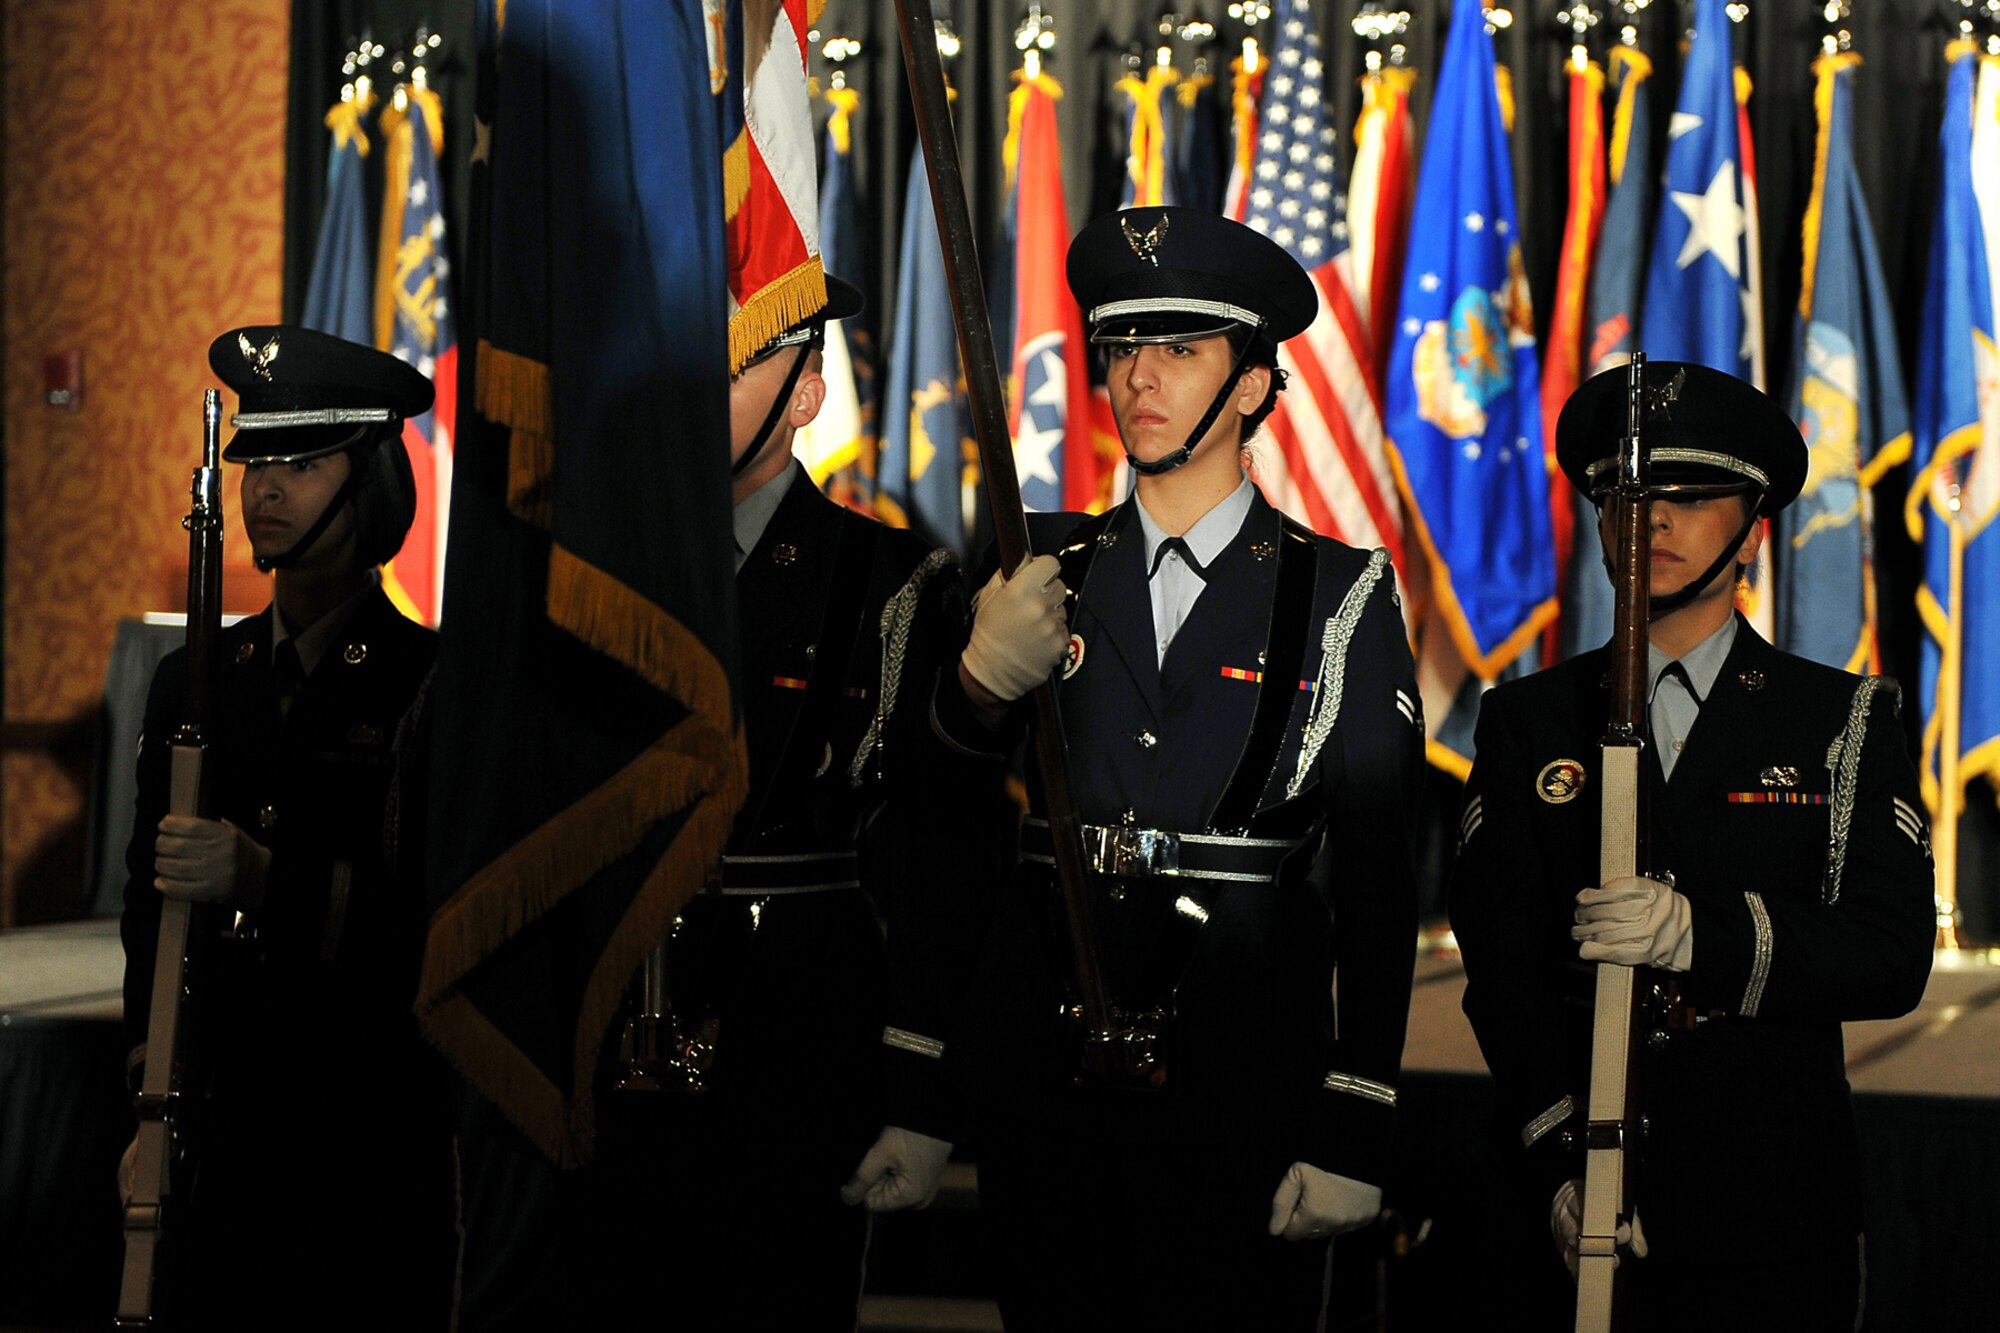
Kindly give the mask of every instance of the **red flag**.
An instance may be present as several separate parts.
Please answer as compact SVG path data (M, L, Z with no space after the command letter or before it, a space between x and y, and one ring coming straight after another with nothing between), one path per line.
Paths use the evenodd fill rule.
M1363 77L1363 108L1355 126L1355 161L1350 177L1348 208L1351 242L1347 271L1354 300L1375 351L1374 370L1379 384L1386 370L1414 195L1411 146L1412 134L1409 95L1417 76L1414 70L1394 66Z
M1544 443L1550 481L1549 499L1557 569L1568 570L1575 540L1572 489L1555 462L1556 423L1563 406L1583 376L1585 306L1605 206L1606 166L1602 110L1603 70L1595 62L1571 60L1570 69L1569 168L1569 211L1564 231L1555 298L1546 340L1541 388ZM1560 624L1552 620L1544 635L1545 660L1554 661L1560 653Z
M1018 74L1019 85L1010 97L1010 133L1004 156L1016 182L1015 339L1012 355L1010 422L1024 503L1032 510L1102 510L1110 500L1110 484L1118 454L1100 455L1087 424L1090 389L1082 318L1065 280L1065 259L1071 237L1060 172L1061 160L1055 102L1062 92L1052 76Z
M727 54L728 74L739 86L726 94L724 164L730 294L730 362L732 371L741 369L770 339L826 305L825 279L819 250L817 166L805 66L808 29L807 0L786 0L773 10L734 1L727 24L740 34ZM743 30L762 17L770 23L766 33Z

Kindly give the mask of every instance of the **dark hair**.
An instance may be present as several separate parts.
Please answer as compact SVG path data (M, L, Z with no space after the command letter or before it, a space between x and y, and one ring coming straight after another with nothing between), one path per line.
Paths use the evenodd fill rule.
M1276 348L1265 336L1243 325L1234 325L1225 333L1232 359L1242 354L1246 345L1251 349L1244 363L1246 369L1252 366L1265 366L1271 371L1269 387L1263 400L1255 410L1244 417L1240 439L1245 445L1253 438L1275 407L1278 395L1286 388L1288 374L1277 365Z

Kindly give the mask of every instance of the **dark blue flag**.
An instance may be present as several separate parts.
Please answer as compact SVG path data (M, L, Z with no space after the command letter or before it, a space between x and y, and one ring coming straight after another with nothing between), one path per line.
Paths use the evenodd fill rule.
M368 245L363 171L368 142L360 122L367 109L352 100L343 100L329 111L325 120L333 136L327 172L327 198L317 241L301 323L307 327L361 344L372 342L373 256Z
M1852 154L1852 82L1858 55L1822 55L1815 63L1821 119L1814 186L1805 217L1804 266L1790 407L1810 449L1810 467L1800 497L1774 520L1777 644L1788 651L1852 671L1868 671L1876 665L1873 602L1873 506L1868 487L1909 452L1909 411L1897 350L1896 324Z
M904 211L896 312L885 396L877 500L878 511L886 520L917 530L930 545L949 547L963 559L968 555L967 500L977 476L976 456L971 452L969 410L963 385L948 284L936 230L929 187L920 152L913 155Z
M726 260L719 114L700 0L572 6L557 0L508 0L503 28L492 6L479 8L482 63L469 258L476 309L463 334L480 353L467 381L446 582L449 607L431 698L430 926L417 1008L426 1036L555 1163L576 1166L592 1154L592 1079L609 1025L634 974L718 856L746 787L735 695L736 634L730 516Z
M1385 424L1400 463L1419 537L1431 562L1432 595L1458 653L1477 676L1490 680L1525 650L1555 612L1555 577L1539 404L1539 374L1529 294L1518 243L1510 153L1497 96L1492 46L1479 0L1458 0L1440 71L1421 170L1385 390Z

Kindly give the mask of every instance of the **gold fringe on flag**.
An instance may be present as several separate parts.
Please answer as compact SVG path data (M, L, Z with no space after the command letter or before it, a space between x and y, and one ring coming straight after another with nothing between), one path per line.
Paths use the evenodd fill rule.
M553 470L551 387L549 367L520 354L505 351L482 339L478 345L475 372L475 407L487 420L510 427L508 509L523 520L545 529L552 525L552 498L549 485Z
M1651 60L1634 47L1621 45L1612 50L1607 61L1608 69L1615 78L1623 68L1623 77L1618 80L1619 93L1614 113L1611 145L1608 165L1610 182L1615 186L1622 178L1636 101L1641 85L1652 74Z
M726 220L734 220L750 190L749 147L749 134L747 124L723 155L723 183Z
M1024 70L1015 70L1010 76L1017 86L1009 95L1008 112L1008 126L1002 147L1004 188L1011 191L1017 178L1020 134L1027 101L1031 89L1040 89L1054 101L1059 101L1064 93L1053 76L1043 73L1029 79Z
M816 254L747 297L729 320L729 349L731 374L740 371L758 351L780 334L827 305L825 274L821 260Z
M1512 75L1509 66L1496 64L1495 69L1495 89L1504 130L1511 135L1514 125L1516 108Z
M589 1081L597 1063L586 1051L576 1061L575 1118L564 1117L564 1096L540 1070L471 1007L456 984L469 970L599 871L636 848L650 827L692 806L687 822L660 863L650 872L626 917L641 922L644 934L614 934L626 947L599 958L587 987L575 1034L579 1052L607 1027L624 985L699 885L747 792L747 768L740 730L717 732L712 720L694 713L676 724L611 779L547 821L464 884L432 917L420 995L437 999L419 1004L420 1024L453 1063L499 1097L494 1098L559 1166L580 1166L590 1156ZM691 635L689 641L721 677L721 667Z
M1803 241L1802 280L1798 309L1801 319L1809 318L1812 313L1820 233L1824 212L1827 164L1831 145L1831 121L1836 80L1841 71L1860 65L1861 59L1858 53L1821 54L1814 62L1811 69L1816 77L1814 104L1818 128L1811 190L1802 226Z

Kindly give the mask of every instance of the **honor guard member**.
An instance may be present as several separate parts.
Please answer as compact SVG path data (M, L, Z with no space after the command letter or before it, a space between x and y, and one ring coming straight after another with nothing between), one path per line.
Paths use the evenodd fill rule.
M1857 676L1775 650L1733 609L1736 583L1758 554L1762 523L1798 495L1808 457L1797 426L1764 394L1714 369L1655 360L1645 367L1649 393L1666 400L1645 425L1650 454L1650 874L1598 885L1599 799L1592 781L1609 708L1609 651L1603 647L1489 692L1483 699L1450 905L1468 976L1464 1004L1492 1074L1521 1177L1574 1272L1595 963L1641 967L1640 995L1654 994L1635 1072L1645 1127L1630 1195L1637 1209L1626 1292L1634 1328L1685 1329L1699 1324L1827 1330L1857 1328L1863 1277L1858 1147L1845 1076L1841 1022L1901 1016L1920 1002L1931 962L1933 927L1931 847L1891 679ZM1558 461L1574 486L1604 502L1625 428L1626 370L1596 375L1573 394L1558 420ZM1609 567L1612 533L1599 523Z
M1331 1235L1370 1223L1380 1210L1414 962L1413 824L1423 756L1418 697L1389 557L1316 536L1271 508L1245 473L1246 446L1283 387L1275 349L1314 319L1317 297L1309 278L1276 244L1244 226L1195 209L1133 208L1091 222L1069 250L1068 282L1108 363L1108 391L1137 489L1104 515L1030 515L1035 558L980 593L955 712L941 708L938 725L960 748L993 750L1031 722L1024 696L1055 670L1077 814L1091 865L1088 900L1111 1001L1148 1036L1129 1088L1081 1079L1073 975L1041 792L1024 827L1020 881L1002 900L986 970L972 991L982 1005L976 1063L982 1205L991 1222L1002 1311L1010 1329L1159 1328L1314 1329L1320 1319Z
M222 630L220 698L208 765L217 819L168 815L170 743L185 699L186 649L166 657L152 682L138 762L138 797L121 930L126 953L124 1016L135 1086L143 1060L162 896L233 908L243 922L218 951L188 1021L209 1085L198 1109L193 1174L175 1177L185 1203L162 1309L200 1328L445 1327L449 1321L454 1244L452 1153L440 1073L420 1041L411 1012L427 917L423 894L389 872L384 829L398 729L433 664L436 637L393 607L375 571L399 550L414 516L416 493L401 424L431 408L432 382L392 355L302 328L265 326L229 331L210 346L210 367L239 398L225 460L243 465L240 506L257 566L274 574L271 606Z
M819 371L826 321L859 313L860 293L830 277L828 306L774 339L732 379L730 395L743 717L751 784L718 869L672 927L656 1023L668 1057L650 1068L628 1060L622 1090L601 1101L600 1162L623 1179L616 1234L605 1241L622 1288L650 1311L694 1328L848 1330L855 1325L871 1213L926 1206L936 1194L961 1114L941 1075L955 992L998 866L981 784L998 801L999 766L948 751L928 722L941 665L949 670L966 641L963 583L954 556L828 500L792 453L793 434L816 417L827 389Z

